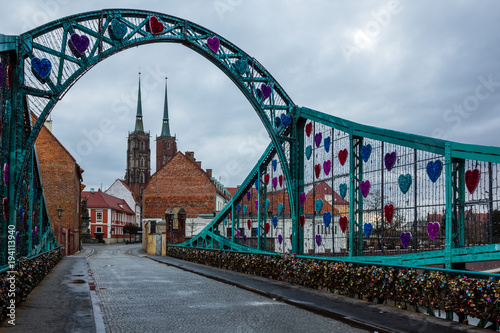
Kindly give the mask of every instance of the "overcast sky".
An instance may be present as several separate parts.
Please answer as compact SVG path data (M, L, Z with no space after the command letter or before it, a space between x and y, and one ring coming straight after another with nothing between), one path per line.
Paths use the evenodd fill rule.
M496 1L251 1L244 0L184 1L119 1L19 0L5 1L0 12L1 33L17 35L42 24L68 15L106 8L133 8L156 11L190 20L221 35L257 59L276 79L296 104L367 125L475 144L500 146L500 3ZM226 186L234 186L242 182L270 141L252 107L232 82L205 58L183 46L176 44L155 44L142 46L119 53L100 63L80 79L52 111L53 131L85 170L84 181L88 188L109 187L116 178L123 178L126 166L126 140L128 133L134 129L139 68L142 74L144 128L152 134L152 173L155 167L155 136L160 134L164 99L164 77L168 75L169 104L171 132L176 134L180 151L194 151L203 168L211 168ZM99 127L108 120L114 123L104 130ZM92 149L83 149L89 141Z

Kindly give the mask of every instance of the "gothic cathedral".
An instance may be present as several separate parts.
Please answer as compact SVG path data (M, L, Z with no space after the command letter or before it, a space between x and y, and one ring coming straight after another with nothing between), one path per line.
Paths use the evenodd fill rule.
M156 137L156 171L160 170L160 168L168 162L177 152L176 140L175 136L171 136L170 132L169 123L168 110L167 87L167 80L165 83L165 90L164 111L163 118L161 135Z

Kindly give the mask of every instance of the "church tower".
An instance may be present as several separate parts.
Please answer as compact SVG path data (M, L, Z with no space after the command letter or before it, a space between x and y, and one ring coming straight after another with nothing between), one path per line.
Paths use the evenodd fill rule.
M142 115L141 87L140 82L140 72L139 74L139 83L137 109L135 128L133 132L129 132L127 151L127 167L125 177L125 181L130 188L136 195L139 201L142 194L142 190L150 178L151 173L150 164L150 133L144 131Z
M164 111L163 118L161 135L156 137L156 172L171 159L177 152L176 140L175 136L171 136L169 125L168 109L167 86L167 79L166 77L165 86L165 90Z

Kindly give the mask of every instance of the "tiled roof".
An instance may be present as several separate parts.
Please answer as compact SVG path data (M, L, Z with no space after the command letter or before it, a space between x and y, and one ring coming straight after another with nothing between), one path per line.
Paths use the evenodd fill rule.
M87 208L103 208L107 209L109 208L126 213L131 214L135 214L124 200L102 192L101 193L100 188L98 191L93 193L89 191L82 191L82 198L87 198Z

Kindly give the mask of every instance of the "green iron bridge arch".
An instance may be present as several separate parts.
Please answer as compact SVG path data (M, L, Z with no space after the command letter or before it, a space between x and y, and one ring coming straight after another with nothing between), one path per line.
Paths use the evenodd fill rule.
M198 235L178 246L262 253L275 253L266 246L271 239L280 252L307 253L339 260L408 265L444 264L448 269L454 264L472 261L500 259L500 241L495 232L495 212L499 210L500 188L494 180L499 176L500 148L468 145L366 126L297 106L265 68L255 59L221 36L189 21L160 13L136 10L112 9L79 14L55 21L17 36L0 36L2 130L1 135L2 153L0 157L3 166L0 193L2 197L2 266L6 263L8 231L15 230L17 255L30 257L57 246L45 207L42 183L38 172L34 142L44 122L55 105L79 78L101 61L116 53L138 45L161 42L182 44L207 58L234 82L252 105L270 136L270 144L231 200ZM239 220L247 217L242 206L254 185L256 189L256 245L251 246L241 241ZM283 230L277 237L269 237L268 207L278 203L272 221ZM317 185L324 183L331 187L331 194L316 192ZM223 236L226 223L230 223L230 235ZM337 204L336 192L341 193L343 204ZM376 200L370 200L375 192L379 194ZM329 210L321 214L323 207Z

